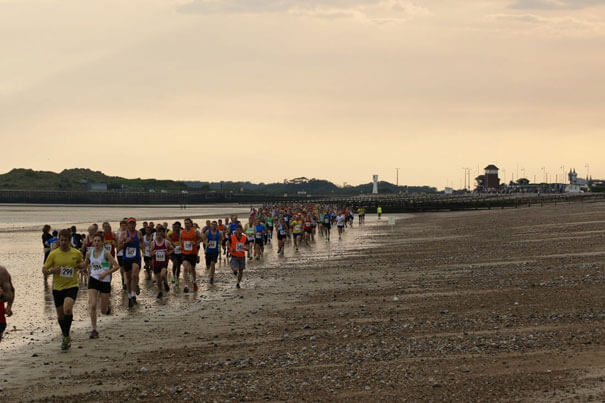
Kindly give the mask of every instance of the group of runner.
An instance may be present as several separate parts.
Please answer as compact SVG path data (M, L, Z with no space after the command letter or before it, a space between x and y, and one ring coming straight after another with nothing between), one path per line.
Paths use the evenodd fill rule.
M237 215L232 215L224 220L206 221L203 227L198 226L190 218L175 222L169 228L167 223L157 224L144 222L142 228L138 229L136 218L125 218L120 221L118 230L114 232L108 222L104 222L101 229L95 224L89 225L87 235L77 237L74 227L60 231L49 238L50 228L45 226L43 236L45 258L42 270L45 277L53 276L53 296L58 320L63 336L61 348L66 351L71 345L70 332L73 316L73 306L81 284L88 288L89 302L88 306L91 322L90 338L98 338L97 313L100 300L100 313L106 315L111 313L110 301L111 281L113 273L120 272L123 290L127 293L129 309L135 307L140 293L139 274L142 268L148 280L154 278L158 293L156 298L161 299L172 287L179 290L182 269L183 293L195 292L199 289L196 267L200 262L200 254L203 250L209 285L215 283L216 263L224 259L229 264L236 281L236 288L240 289L247 260L262 260L266 245L272 244L275 230L278 242L277 255L283 256L286 245L290 243L297 252L301 246L309 246L320 237L329 242L332 227L336 226L340 240L347 226L352 226L354 219L353 209L315 204L282 204L251 208L247 223L242 224ZM171 277L169 281L169 262L171 266Z

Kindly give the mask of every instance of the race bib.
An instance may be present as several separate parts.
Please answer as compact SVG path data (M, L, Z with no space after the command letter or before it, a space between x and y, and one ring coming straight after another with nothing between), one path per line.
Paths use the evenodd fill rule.
M60 277L67 278L73 278L74 274L74 268L72 267L60 267Z
M215 249L217 246L217 241L215 240L210 240L212 241L208 241L208 248L213 249Z
M187 251L192 251L193 249L193 242L191 241L185 241L184 244L184 250Z
M95 262L93 263L91 263L91 274L97 275L101 274L104 270L103 266L101 263Z
M164 262L165 260L165 250L157 250L156 253L155 258L156 256L156 261L160 262Z
M298 225L298 223L295 227L296 231L300 231L301 229L301 225Z
M236 245L236 252L244 252L245 250L245 244L241 242L237 242Z
M150 251L148 247L146 247L144 253L146 257L150 257L151 255L150 256Z
M176 254L181 254L181 246L179 245L175 245L174 252Z
M105 244L104 247L105 250L111 253L112 249L112 245L110 244Z
M324 221L324 223L329 224L330 223L330 219L329 218L325 218Z
M259 239L263 238L262 237L262 233L261 232L257 232L256 234L256 238Z
M128 258L132 258L136 256L136 254L137 248L131 247L127 247L126 250L126 257Z

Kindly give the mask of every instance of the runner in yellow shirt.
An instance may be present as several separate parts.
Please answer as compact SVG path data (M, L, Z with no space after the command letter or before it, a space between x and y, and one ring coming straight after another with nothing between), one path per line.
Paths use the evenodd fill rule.
M86 267L83 261L81 252L70 246L71 230L65 229L60 231L59 236L59 247L50 253L42 269L43 274L49 275L53 274L53 297L56 309L59 324L61 328L63 336L61 347L62 350L67 350L71 347L70 330L73 319L73 306L77 296L79 286L78 279L78 269Z
M292 231L295 249L298 250L298 244L302 241L303 227L303 223L300 214L294 216L290 222L290 227Z

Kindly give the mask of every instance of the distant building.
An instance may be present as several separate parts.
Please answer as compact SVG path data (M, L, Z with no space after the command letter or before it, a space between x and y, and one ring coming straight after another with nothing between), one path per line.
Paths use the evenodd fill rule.
M87 183L87 190L92 191L106 191L108 190L107 183Z
M569 171L568 176L569 180L569 184L574 185L584 185L584 186L588 185L588 180L580 178L579 179L577 173L574 169Z
M475 178L477 185L477 189L480 191L484 191L497 190L500 186L500 180L498 176L499 170L495 165L491 164L484 168L484 175L481 175Z

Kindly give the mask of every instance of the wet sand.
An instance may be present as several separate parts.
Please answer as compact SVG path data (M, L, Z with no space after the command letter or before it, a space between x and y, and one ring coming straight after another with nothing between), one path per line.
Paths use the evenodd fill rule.
M216 290L201 286L201 292L187 303L166 305L145 304L132 313L100 322L101 339L89 341L83 327L74 332L71 352L60 352L58 329L24 349L3 352L0 373L1 400L87 401L128 400L155 401L177 400L214 401L238 400L409 401L545 401L560 400L601 401L605 400L605 224L605 203L587 203L502 210L422 214L402 217L392 230L384 220L347 230L343 242L321 240L311 249L302 248L297 255L290 248L285 258L277 260L271 248L267 262L251 264L241 290L234 289L232 276L221 267Z

